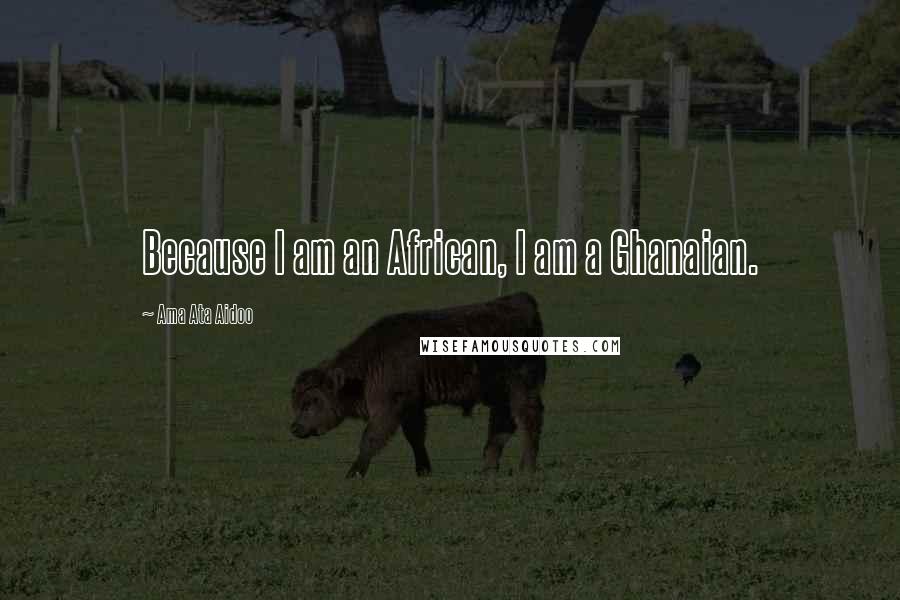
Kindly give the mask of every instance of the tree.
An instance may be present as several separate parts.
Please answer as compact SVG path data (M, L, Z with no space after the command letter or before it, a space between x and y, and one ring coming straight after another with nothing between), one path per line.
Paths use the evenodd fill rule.
M406 0L403 7L408 11L423 14L452 11L463 16L462 26L490 31L494 33L505 32L515 23L534 24L559 20L559 25L550 60L552 65L566 66L571 62L579 63L588 39L609 0Z
M563 65L580 61L587 40L608 0L293 0L172 0L180 9L196 21L211 23L238 23L253 26L286 26L284 33L302 29L309 35L330 30L334 35L340 52L344 82L344 102L352 106L388 109L396 105L390 82L381 36L380 15L387 10L396 9L421 16L451 11L461 16L465 27L487 29L497 25L496 31L505 31L515 23L536 23L560 18L560 23L552 53L552 63Z
M771 80L775 63L766 54L764 50L750 33L712 23L697 23L685 26L674 26L669 36L676 54L680 61L690 65L694 79L712 82L761 82Z
M814 105L819 118L848 123L866 119L882 120L886 119L895 125L900 124L900 0L880 0L862 15L856 27L844 38L835 43L822 61L815 66L813 75Z
M426 16L444 12L452 12L458 16L457 24L468 29L477 29L487 32L497 33L506 32L514 23L526 23L533 24L557 19L572 0L403 0L402 4L405 11Z
M651 81L666 81L669 70L661 58L665 51L671 51L678 61L691 66L694 79L712 82L751 83L773 81L781 88L792 78L787 70L772 61L753 37L744 31L708 24L672 25L662 16L654 13L600 17L580 57L579 76L588 79L641 79ZM493 78L493 65L502 54L503 79L541 79L554 65L552 58L558 32L551 23L525 26L514 34L482 37L471 46L470 55L477 60L470 70L470 74L480 79ZM533 108L523 93L502 99L494 106L505 112L519 112ZM662 88L652 86L645 89L645 101L650 104L664 101ZM701 92L698 96L699 103L719 101L717 94ZM755 98L744 102L750 107L758 102ZM602 94L595 91L590 98L596 101ZM742 100L728 97L730 103ZM565 76L566 68L560 71Z
M343 103L356 107L384 110L392 108L397 104L392 90L381 36L380 15L388 8L399 4L401 0L304 0L300 1L282 0L173 0L178 8L196 21L210 23L238 23L251 26L285 26L284 34L303 29L309 35L328 30L334 35L340 53L344 83Z
M544 78L551 78L556 68L560 68L560 73L566 73L570 63L580 64L587 44L602 12L610 0L452 0L443 2L432 0L408 0L405 4L407 10L422 13L451 10L467 17L466 28L491 29L493 33L505 32L515 23L535 24L550 21L559 21L550 55L549 65ZM564 79L562 87L566 91L569 83Z
M557 33L550 60L550 68L554 71L558 66L563 73L563 68L571 63L580 64L587 43L608 0L571 0L563 13Z

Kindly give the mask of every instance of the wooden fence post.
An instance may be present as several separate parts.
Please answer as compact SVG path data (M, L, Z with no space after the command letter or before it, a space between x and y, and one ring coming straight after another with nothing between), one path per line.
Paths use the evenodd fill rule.
M485 98L483 86L480 80L477 83L477 109L479 113L483 112L485 108Z
M441 229L440 193L439 160L439 143L433 139L432 146L432 198L433 220L433 230Z
M17 95L21 96L25 95L25 82L24 59L17 59Z
M413 217L415 193L415 172L416 168L415 164L417 141L418 124L419 122L416 117L412 117L411 122L409 168L410 169L409 176L408 214L408 228L412 230L413 222Z
M446 83L446 69L447 61L446 57L442 56L436 58L435 63L433 129L433 141L439 142L443 142L445 138Z
M689 66L680 65L674 68L672 108L669 126L670 147L675 150L685 150L687 145L689 130L691 91L691 70Z
M165 473L166 479L173 479L175 475L175 422L176 412L174 379L175 379L176 342L175 337L175 325L167 321L164 332L165 346L165 371L166 405L165 456ZM175 275L166 275L165 307L170 308L175 308Z
M675 93L674 92L674 79L675 61L674 56L671 52L667 51L663 53L664 60L668 63L667 99L669 136L671 140L671 129L674 118Z
M644 89L645 85L643 80L638 80L629 84L628 88L629 92L628 103L628 111L635 112L642 110L644 102Z
M340 138L336 134L334 141L331 178L329 192L329 203L326 224L326 238L330 240L331 236L332 222L334 210L336 183L337 170L339 151L339 144Z
M584 231L583 175L585 159L585 139L584 134L573 132L564 132L560 138L560 160L558 192L557 239L573 239L579 246L583 243Z
M312 88L312 108L317 111L319 107L319 76L320 64L318 55L316 55L314 59L313 90Z
M557 136L558 130L559 104L559 83L560 69L558 64L554 68L552 103L551 132L551 148L554 148Z
M61 85L61 44L55 42L51 47L49 72L48 81L49 86L48 91L48 130L52 132L61 130L60 117Z
M576 69L576 63L570 61L569 66L569 78L568 101L567 129L569 133L574 132L575 91Z
M877 232L871 229L865 237L861 231L838 231L834 233L834 245L838 270L849 365L853 409L858 450L890 450L894 449L895 419L894 406L891 395L890 372L880 268L880 254Z
M621 116L621 123L620 196L619 200L620 228L625 229L638 229L640 225L641 170L640 134L637 128L637 116Z
M771 82L768 82L763 92L762 111L763 115L771 115L771 104L772 92L773 86Z
M527 233L530 235L533 229L533 224L531 200L529 172L527 153L524 118L519 120L520 137L521 159L522 165L525 199L526 219L527 225Z
M727 155L729 174L730 189L733 213L733 217L734 239L739 239L738 227L737 204L736 180L733 147L732 128L729 123L726 127L726 135Z
M125 106L123 102L119 104L120 112L120 144L121 166L122 181L123 209L127 218L129 212L128 172L128 162L126 128L126 121Z
M307 224L318 222L319 176L320 150L321 116L319 111L311 109L304 109L301 114L302 123L301 132L302 137L301 192L301 224Z
M463 115L466 113L466 106L468 90L468 85L461 79L459 79L460 86L462 89L461 94L459 115Z
M12 104L12 116L10 132L10 190L9 205L14 206L27 201L30 185L31 150L33 106L31 96L18 95L13 97Z
M799 99L798 97L799 113L799 143L802 150L807 151L810 146L810 126L811 108L810 104L811 82L811 71L810 67L803 67L800 74Z
M225 155L224 132L219 128L205 128L204 133L201 209L201 238L213 240L224 237L224 217Z
M187 130L189 134L192 130L193 114L196 97L196 79L198 64L198 51L195 50L192 54L192 63L189 96Z
M79 192L79 196L83 223L83 230L85 243L88 248L92 247L92 233L88 213L84 181L82 172L79 134L73 134L71 137L71 142L74 164Z
M853 212L856 231L861 231L860 222L860 216L858 192L855 161L855 156L853 144L853 134L851 125L847 125L845 131L847 146L849 169L849 175L851 191L851 196L853 204Z
M498 277L498 289L497 296L499 297L503 296L504 290L504 286L506 277ZM497 263L501 265L505 263L506 247L506 243L502 243L500 249L499 262ZM509 272L507 268L507 277Z
M424 68L420 67L418 74L417 101L416 134L416 142L418 146L422 143L422 131L424 107Z
M688 204L686 212L685 224L682 241L687 240L689 232L693 208L699 162L700 147L696 146L694 149L693 158L693 165L690 183Z
M160 74L158 98L158 136L163 136L164 120L164 111L166 99L165 95L166 81L166 66L164 61L160 61Z
M860 209L859 229L864 231L866 227L867 208L870 188L870 173L872 149L870 145L867 149L864 175L864 179L861 211Z
M291 144L294 140L294 114L296 87L296 57L282 57L280 68L280 85L281 89L280 104L280 141L284 144Z

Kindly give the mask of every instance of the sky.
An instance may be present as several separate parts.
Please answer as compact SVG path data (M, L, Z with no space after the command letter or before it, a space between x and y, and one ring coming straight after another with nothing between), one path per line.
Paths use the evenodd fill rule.
M315 55L319 56L323 88L341 87L340 63L333 37L326 33L306 38L302 33L279 35L280 29L196 24L177 14L170 0L1 0L0 21L7 24L0 42L0 61L25 60L47 60L50 44L57 41L63 43L64 63L96 58L125 68L150 81L158 77L160 61L164 60L170 73L189 73L192 51L198 50L201 74L209 79L239 83L277 83L280 56L293 54L298 57L298 76L301 81L311 80ZM648 11L662 12L675 22L712 21L752 32L774 60L794 68L817 61L833 43L850 31L868 0L613 0L614 9L624 14ZM399 99L412 99L418 68L432 66L434 56L445 55L453 66L467 63L466 48L476 35L452 25L453 17L437 17L426 20L388 13L382 20L384 44L395 92Z

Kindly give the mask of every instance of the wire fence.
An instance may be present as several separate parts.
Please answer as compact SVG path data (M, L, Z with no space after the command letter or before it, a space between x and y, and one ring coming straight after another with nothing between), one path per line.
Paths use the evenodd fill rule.
M24 217L45 225L65 225L48 235L80 236L77 202L80 193L70 136L79 136L84 183L97 246L133 234L135 227L152 225L172 236L195 236L199 229L203 129L218 125L226 131L226 197L230 198L226 223L240 233L264 231L256 217L263 210L268 222L298 223L302 144L279 141L279 110L201 103L190 106L170 99L163 112L145 105L63 96L62 132L46 131L47 103L38 99L34 108L26 217L11 209L7 219L12 226ZM445 184L443 220L447 227L511 241L511 229L525 226L520 132L496 126L497 118L528 111L546 117L557 104L558 130L567 129L568 98L561 94L555 103L545 87L522 90L504 89L494 98L487 89L482 96L474 82L467 82L463 96L448 99L450 126L440 157ZM410 144L417 126L430 130L430 111L425 110L422 123L406 118L379 120L338 113L323 112L320 153L320 230L332 195L329 179L337 136L340 141L335 197L335 239L358 236L374 224L402 228L409 224L410 166L414 171L412 224L426 229L433 222L434 160L430 143ZM689 159L668 148L668 86L647 85L638 111L632 86L606 87L583 87L576 96L572 127L590 134L588 146L592 166L587 175L587 189L599 205L618 196L618 118L626 113L639 116L644 195L664 197L665 208L644 211L645 228L661 237L679 236L689 188ZM743 198L771 189L761 174L775 162L804 161L795 141L800 128L782 125L798 119L791 97L773 89L766 115L757 90L704 90L689 129L689 143L703 147L704 170L698 185L695 224L729 230L732 217L726 198L727 185L725 123L738 123L732 129L737 143L737 176ZM811 130L816 168L791 180L833 197L834 226L851 222L844 129L814 124ZM525 137L537 232L552 237L556 212L558 143L545 117L538 128L528 128ZM682 404L645 406L572 406L547 410L547 419L574 421L592 414L623 418L640 413L716 414L745 424L750 417L732 405ZM889 195L896 195L896 165L880 156L893 151L894 132L869 130L852 138L876 149L870 178L875 210L887 210ZM630 451L550 453L544 459L560 460L599 456L717 452L759 447L751 443L702 445L686 448L635 448ZM237 424L221 412L180 400L178 408L186 429L195 432L212 423L228 430ZM748 236L764 237L771 219L748 199L738 217ZM618 220L613 210L599 210L587 217L586 228L596 232L609 231ZM160 178L194 183L194 188L177 188L177 198L159 198ZM0 169L0 190L10 189L12 173ZM0 152L0 164L8 165L13 139ZM478 457L440 458L436 460L469 462ZM0 117L4 131L12 125L8 117ZM434 89L433 82L424 78L422 89ZM298 99L298 110L313 99ZM437 411L437 419L457 414ZM807 211L806 204L785 210ZM567 383L590 383L582 377ZM740 434L732 428L725 438ZM886 247L899 240L888 237Z
M184 117L184 106L175 103L168 114L164 136L148 136L156 121L154 113L126 103L127 122L124 145L131 164L122 165L122 139L116 104L77 101L67 104L62 118L81 139L84 177L93 201L108 196L99 207L124 206L126 194L150 198L158 174L141 167L150 162L165 161L168 173L196 181L195 191L199 191L202 149L200 130L213 124L217 113L225 129L228 147L240 150L226 154L226 169L231 174L246 170L250 152L266 160L250 160L257 174L252 187L248 178L229 176L229 183L242 197L275 199L286 219L298 206L297 186L302 154L300 144L285 146L278 141L274 110L267 125L251 130L243 126L243 108L197 105L195 111L196 135L186 135L175 119ZM340 190L336 195L336 220L352 214L353 220L403 223L407 221L410 169L409 122L398 119L385 128L391 135L374 138L368 125L344 115L324 113L321 137L320 192L323 210L328 199L335 137L340 136L344 155L339 160ZM452 183L448 205L463 190L488 191L495 181L504 184L491 190L494 195L507 196L504 223L514 214L524 215L520 144L516 133L499 129L485 130L487 135L507 142L494 145L489 157L457 167L457 157L479 156L480 140L461 129L451 133L441 160L450 165L446 174ZM30 192L39 202L32 204L50 209L54 204L39 201L49 196L78 198L70 135L44 133L35 126L28 177ZM555 143L550 130L529 128L525 141L530 163L529 183L539 208L538 222L545 232L552 227L557 180ZM668 128L640 125L636 128L645 139L641 152L647 175L663 177L657 184L680 196L688 194L687 167L666 173L654 173L655 166L680 162L666 146ZM619 191L616 173L618 147L610 138L621 133L617 125L583 130L597 135L588 142L588 153L597 157L588 180L600 194L614 198ZM758 163L764 160L762 148L769 143L781 143L771 156L790 156L790 145L783 144L793 131L733 128L735 141L753 145L738 149L737 173L744 191ZM698 184L699 197L719 195L725 173L723 169L725 128L691 128L689 144L703 146L704 170ZM848 190L846 158L842 154L846 131L814 131L823 180L831 178L833 190ZM431 195L433 163L428 143L413 148L416 174L414 183L414 224L428 225L432 215ZM879 140L890 142L891 136L873 133L853 134L859 149L856 163L861 171L867 147L875 143L871 188L880 197L890 193L891 177ZM836 198L834 206L836 217L846 223L847 207ZM127 175L128 191L109 183L114 172L120 179ZM9 171L0 173L0 189L10 189ZM137 202L132 210L155 210L159 205ZM398 201L386 207L379 197L385 192ZM463 127L467 121L454 118L450 123ZM491 207L476 207L476 213L490 212ZM368 183L379 180L378 194ZM234 209L253 210L252 202ZM467 219L459 212L457 226ZM99 178L104 183L99 190L95 184ZM349 232L338 228L335 235ZM426 116L423 128L430 129Z
M799 136L801 128L801 112L807 110L811 120L811 136L844 132L844 126L851 123L858 132L896 137L900 134L900 113L896 106L884 106L881 115L859 116L871 107L860 105L859 91L843 81L829 80L817 81L813 71L810 97L804 103L797 80L787 81L714 82L690 81L689 98L691 130L721 129L727 123L737 130ZM535 113L546 123L556 120L566 129L570 121L576 130L612 127L621 115L638 115L646 126L667 130L672 102L673 84L668 80L616 79L604 80L572 80L574 93L570 94L571 83L565 70L543 80L517 81L475 80L477 102L470 103L464 112L497 118L509 117L521 113Z

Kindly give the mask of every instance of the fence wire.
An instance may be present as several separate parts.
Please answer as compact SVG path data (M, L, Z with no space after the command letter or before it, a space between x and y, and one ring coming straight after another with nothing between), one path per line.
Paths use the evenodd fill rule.
M279 107L244 107L199 103L193 108L191 132L187 130L186 105L174 99L166 107L160 136L157 109L125 102L129 215L125 215L121 127L118 102L63 98L62 132L46 132L46 104L35 101L27 204L9 211L7 226L26 220L49 226L63 224L73 239L80 237L79 191L70 139L79 136L85 191L98 247L107 239L133 234L135 227L155 225L173 234L195 235L199 228L203 130L217 123L225 130L227 219L242 231L258 231L254 219L262 210L272 219L298 224L302 143L284 144L279 139ZM503 127L503 117L532 111L541 119L525 135L537 231L552 236L559 164L558 143L549 129L554 103L546 89L485 91L483 102L476 82L462 80L448 101L448 134L440 148L441 182L452 181L443 194L446 226L511 241L512 228L525 226L519 130ZM769 115L763 115L755 92L709 92L699 97L689 131L689 145L702 147L693 226L731 231L724 124L733 121L741 230L749 237L765 237L771 218L754 204L756 194L771 193L770 184L758 175L775 164L816 160L814 172L789 177L820 196L833 198L833 205L815 208L832 212L835 227L851 223L845 130L825 122L813 103L811 160L796 147L798 111L793 94L774 90ZM323 113L320 173L320 227L325 218L336 137L340 137L333 231L337 240L353 237L369 225L407 226L411 150L415 171L413 224L427 229L432 222L433 162L431 142L431 95L424 98L423 142L410 148L410 129L418 125L407 117L376 121L337 112ZM573 127L589 135L586 189L598 208L585 218L588 231L606 232L617 223L615 205L619 190L619 117L636 113L641 137L642 184L645 228L660 237L678 237L689 197L690 165L688 153L676 154L668 147L668 88L648 85L641 110L630 110L628 88L584 89L578 92ZM862 169L866 148L873 148L871 183L874 210L886 211L897 190L896 167L879 153L893 150L897 133L870 127L852 138L858 143L857 168ZM592 414L623 418L636 413L718 414L746 425L749 415L731 405L584 406L548 410L546 418L573 421ZM178 408L188 438L206 429L206 435L232 431L239 423L221 412L180 397ZM617 455L710 453L758 447L750 443L679 448L637 448L624 452L550 453L543 458L558 460ZM568 96L559 94L557 126L561 132L567 128ZM159 197L160 180L174 181L175 198ZM11 137L0 146L0 165L10 165ZM0 168L0 197L10 188L11 172ZM783 210L796 214L810 209L803 198ZM0 112L1 130L10 131L9 111ZM228 462L228 457L187 459L192 462ZM475 458L443 458L435 462L479 460ZM433 82L426 78L423 88L433 95ZM344 464L344 458L333 458L321 464ZM494 282L467 283L487 289ZM634 430L623 426L618 432L628 436ZM438 412L437 420L457 414Z

